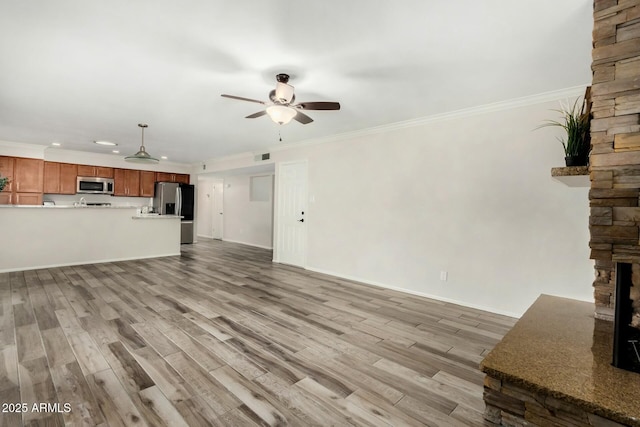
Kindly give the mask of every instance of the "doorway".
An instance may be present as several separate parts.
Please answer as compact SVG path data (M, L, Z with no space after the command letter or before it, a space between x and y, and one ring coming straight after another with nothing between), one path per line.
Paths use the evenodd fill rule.
M294 162L284 162L277 165L276 172L277 176L275 214L276 221L274 241L274 262L292 265L304 268L306 264L308 213L307 212L307 161L296 161Z
M199 237L219 239L223 239L223 217L222 219L223 207L222 193L223 191L223 179L207 178L202 177L198 179L197 203L196 220L197 234Z

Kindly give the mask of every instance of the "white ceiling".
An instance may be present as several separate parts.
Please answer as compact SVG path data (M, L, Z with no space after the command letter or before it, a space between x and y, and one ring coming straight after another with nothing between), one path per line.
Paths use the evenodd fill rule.
M590 83L592 0L400 0L395 2L370 0L257 0L235 1L208 0L160 1L142 0L84 1L72 0L14 0L0 3L0 140L47 145L57 141L66 149L110 153L111 149L94 145L93 140L117 141L122 156L136 152L140 144L139 122L149 123L144 139L147 150L156 157L163 155L176 162L193 162L248 151L262 151L278 143L279 129L284 143L290 143ZM291 73L297 101L340 101L342 111L311 111L314 123L279 126L266 117L245 120L244 116L259 111L261 105L219 97L223 93L264 100L275 86L275 73Z

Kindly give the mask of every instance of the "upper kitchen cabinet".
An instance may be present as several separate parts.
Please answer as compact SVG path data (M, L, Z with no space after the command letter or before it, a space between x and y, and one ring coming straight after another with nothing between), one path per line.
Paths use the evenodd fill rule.
M0 177L8 177L10 181L3 190L3 193L8 193L12 192L13 187L14 173L14 157L0 156ZM11 203L9 198L8 200L0 199L0 204L6 204Z
M140 197L140 176L141 170L121 169L114 169L114 196L121 196Z
M44 167L44 193L51 194L76 194L77 179L78 173L78 165L72 164L52 162L45 162Z
M176 174L176 177L175 182L186 184L189 184L190 182L190 175L188 174Z
M114 168L97 166L83 165L77 165L78 169L77 176L90 177L114 178Z
M41 159L19 158L15 158L14 169L14 191L21 193L43 193L44 161Z
M140 171L140 197L154 197L154 193L155 177L156 173L152 171Z
M156 182L176 182L180 183L189 184L190 180L190 175L188 174L166 173L164 172L156 172Z
M0 197L0 204L42 204L43 183L44 173L44 161L39 159L0 156L0 175L4 177L9 177L11 181L5 188Z

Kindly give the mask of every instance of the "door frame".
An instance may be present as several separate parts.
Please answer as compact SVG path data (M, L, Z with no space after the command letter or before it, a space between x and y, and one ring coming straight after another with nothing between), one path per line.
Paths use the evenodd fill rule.
M280 225L279 201L281 196L280 184L280 177L281 167L283 166L301 163L305 165L306 174L305 179L305 214L308 210L308 196L309 192L308 183L308 159L300 159L298 160L294 160L281 162L277 162L275 166L274 185L273 208L273 249L272 262L276 263L280 263L278 244L279 240L278 238L281 232ZM300 267L306 269L307 263L309 224L310 224L308 220L304 223L306 229L304 239L305 239L304 246L303 263ZM309 214L305 215L305 219L307 219Z

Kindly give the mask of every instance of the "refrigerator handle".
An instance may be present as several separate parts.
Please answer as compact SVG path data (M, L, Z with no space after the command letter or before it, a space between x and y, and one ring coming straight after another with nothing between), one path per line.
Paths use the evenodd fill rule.
M176 211L177 215L182 215L182 196L180 187L177 187L176 190Z

